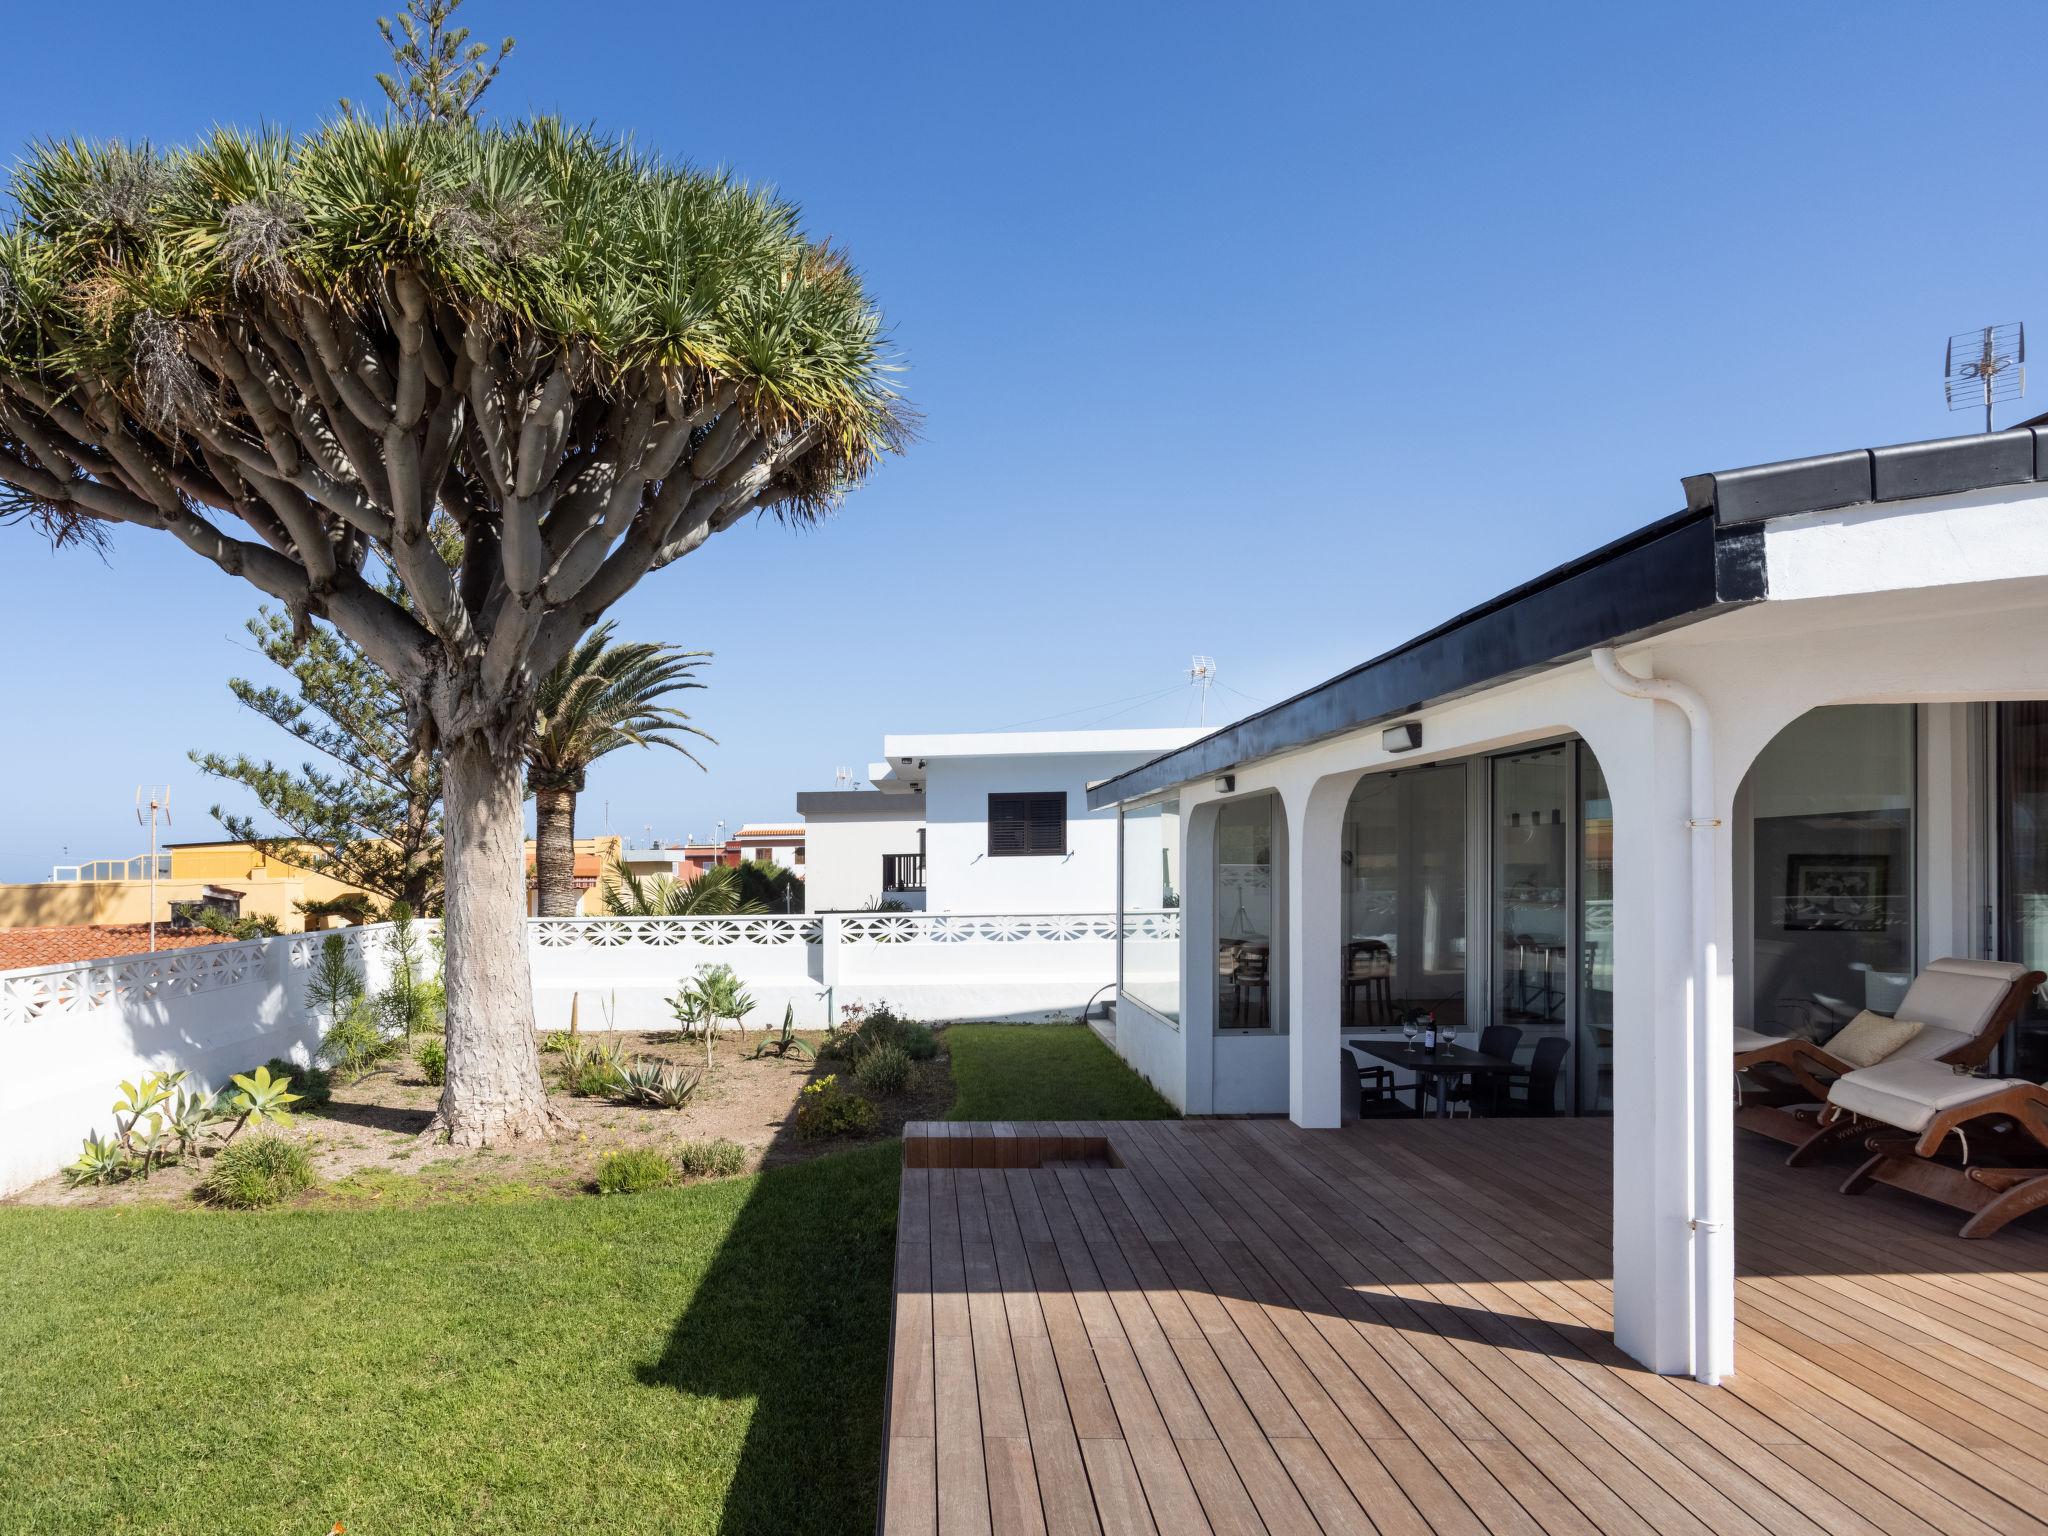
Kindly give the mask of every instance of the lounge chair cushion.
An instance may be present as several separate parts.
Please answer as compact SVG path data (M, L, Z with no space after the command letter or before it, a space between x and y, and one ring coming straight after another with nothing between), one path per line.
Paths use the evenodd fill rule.
M1887 1017L1865 1009L1827 1040L1824 1050L1853 1069L1867 1068L1884 1061L1922 1032L1925 1026L1919 1020Z
M1854 1071L1836 1080L1829 1091L1829 1104L1857 1115L1913 1134L1922 1130L1939 1114L1971 1101L2003 1091L2016 1081L1959 1074L1943 1063L1921 1060L1892 1060Z
M1916 978L1900 1002L1894 1016L1953 1029L1974 1037L1984 1027L2012 984L2028 968L2017 963L1947 957L1932 961Z
M1734 1050L1739 1054L1773 1047L1780 1043L1782 1037L1769 1035L1750 1029L1738 1027L1733 1030Z
M1934 1024L1924 1024L1911 1038L1885 1059L1889 1061L1932 1061L1972 1042L1973 1036L1966 1032Z

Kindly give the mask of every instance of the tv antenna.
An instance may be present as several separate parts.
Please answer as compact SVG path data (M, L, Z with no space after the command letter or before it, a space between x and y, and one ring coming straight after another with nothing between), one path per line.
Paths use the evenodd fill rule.
M1949 337L1945 355L1945 394L1950 411L1981 407L1984 413L1984 431L1993 431L1993 402L2023 397L2025 385L2025 341L2023 321L1989 326Z
M138 824L147 824L150 832L148 860L149 882L148 916L149 924L149 952L154 953L157 947L156 897L158 872L158 828L159 816L166 827L171 824L169 785L154 785L137 787L135 805Z
M1198 654L1193 657L1186 675L1197 692L1200 704L1200 722L1206 725L1206 704L1210 689L1216 679L1217 667L1213 657Z

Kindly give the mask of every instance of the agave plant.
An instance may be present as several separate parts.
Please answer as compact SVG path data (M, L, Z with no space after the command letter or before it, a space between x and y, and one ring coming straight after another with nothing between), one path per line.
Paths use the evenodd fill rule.
M699 1072L656 1060L636 1060L626 1064L618 1076L614 1096L624 1102L642 1104L661 1109L675 1109L683 1107L697 1090L702 1078Z
M66 1182L73 1186L106 1184L125 1177L133 1168L133 1161L119 1142L104 1139L95 1132L86 1136L80 1156L63 1171Z
M270 1123L281 1128L290 1126L293 1117L287 1107L302 1097L289 1091L291 1079L287 1077L272 1078L267 1066L259 1066L252 1075L235 1074L231 1080L236 1090L225 1107L237 1116L224 1139L229 1142L246 1124Z
M805 1060L814 1060L816 1055L812 1047L794 1034L793 1003L785 1005L785 1012L779 1034L772 1038L764 1038L752 1054L754 1060L770 1055L787 1058L793 1055Z
M175 1142L179 1154L186 1157L195 1154L206 1131L229 1116L220 1096L181 1088L170 1101L164 1114L164 1129Z
M115 1118L115 1140L132 1156L140 1157L135 1141L138 1127L144 1119L172 1097L184 1080L184 1071L146 1073L137 1082L121 1081L121 1096L111 1108Z

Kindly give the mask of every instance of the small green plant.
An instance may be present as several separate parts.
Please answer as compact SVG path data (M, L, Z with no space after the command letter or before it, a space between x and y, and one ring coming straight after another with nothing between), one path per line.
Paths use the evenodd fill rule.
M445 1045L439 1036L430 1036L421 1042L415 1053L417 1063L426 1082L437 1086L445 1083L446 1065Z
M390 980L376 1004L383 1025L409 1041L416 1031L439 1029L446 998L437 979L430 985L422 975L421 944L412 907L403 900L393 900L387 912L389 950L392 964Z
M793 1002L786 1005L779 1034L773 1037L765 1037L752 1054L754 1060L770 1055L786 1058L794 1056L807 1060L815 1059L816 1054L810 1045L794 1035L794 1021Z
M309 1011L316 1020L324 1018L330 1025L339 1021L349 1013L364 994L364 984L349 960L346 942L341 934L331 934L323 940L311 975L307 983L306 1002Z
M300 1096L290 1091L291 1077L273 1077L266 1065L249 1075L236 1074L231 1081L234 1091L223 1107L236 1116L225 1138L231 1142L245 1125L270 1123L281 1128L290 1126L293 1117L288 1106L299 1101Z
M130 1171L145 1178L168 1157L174 1137L167 1134L162 1107L168 1104L185 1079L184 1071L146 1073L135 1082L122 1081L120 1098L112 1106L115 1122L114 1140L130 1163Z
M258 1209L275 1205L313 1185L315 1178L311 1162L304 1149L277 1136L261 1136L220 1150L198 1192L207 1202L233 1209Z
M385 1033L380 1008L360 996L347 1012L333 1023L322 1036L318 1053L321 1060L352 1079L359 1078L394 1048L394 1041Z
M938 1047L935 1034L928 1025L903 1018L884 1004L868 1009L856 1004L843 1006L840 1023L829 1033L819 1054L824 1057L856 1063L871 1050L887 1044L899 1048L913 1061L929 1061L937 1055Z
M730 1021L739 1028L744 1028L744 1020L756 1005L745 989L738 975L730 966L718 964L701 967L687 990L694 999L696 1012L705 1034L707 1069L712 1063L716 1032L721 1021ZM679 1021L684 1016L680 1010L676 1010Z
M604 1154L598 1162L596 1182L598 1192L605 1195L637 1192L668 1187L676 1183L679 1177L678 1169L668 1156L654 1148L636 1147L618 1149Z
M806 1139L819 1139L830 1136L863 1134L874 1130L880 1118L873 1102L845 1090L834 1073L808 1085L799 1093L795 1114L797 1134Z
M218 1095L181 1088L166 1105L163 1122L164 1130L180 1157L197 1155L205 1134L227 1116Z
M681 1143L675 1150L675 1161L684 1175L692 1177L727 1177L740 1173L745 1163L745 1149L731 1140L722 1138L714 1140L692 1140Z
M547 1033L542 1039L540 1050L545 1054L559 1053L567 1050L572 1037L567 1031L555 1030Z
M80 1156L62 1171L66 1183L74 1187L89 1185L96 1186L117 1182L129 1176L134 1167L133 1160L117 1141L108 1141L94 1131L85 1138Z
M625 1066L624 1058L615 1044L575 1034L563 1052L559 1082L564 1091L578 1097L604 1097L612 1092Z
M283 1078L291 1080L299 1097L295 1113L309 1113L324 1108L332 1099L332 1074L328 1069L317 1066L302 1066L283 1057L273 1057L263 1064L273 1079Z
M634 1060L623 1065L610 1091L613 1097L627 1103L641 1104L660 1109L677 1109L683 1107L695 1093L701 1081L702 1073L656 1060Z
M908 1085L912 1071L911 1057L900 1047L894 1044L880 1044L863 1054L854 1070L854 1076L862 1089L872 1094L889 1095L899 1093Z

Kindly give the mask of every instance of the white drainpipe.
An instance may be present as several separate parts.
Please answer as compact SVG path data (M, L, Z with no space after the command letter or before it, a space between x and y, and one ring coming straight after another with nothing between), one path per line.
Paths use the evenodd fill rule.
M1732 1098L1732 1040L1717 1029L1710 995L1718 983L1718 959L1714 933L1716 834L1722 823L1714 816L1712 727L1705 702L1695 690L1674 681L1638 677L1622 667L1611 646L1591 651L1594 668L1604 682L1625 696L1669 703L1684 712L1689 728L1690 760L1691 986L1685 1033L1691 1080L1687 1109L1693 1270L1692 1314L1695 1379L1712 1386L1733 1370L1732 1341L1714 1322L1733 1298L1722 1297L1723 1276L1733 1272L1726 1260L1732 1237L1732 1144L1732 1132L1717 1136L1717 1122Z

